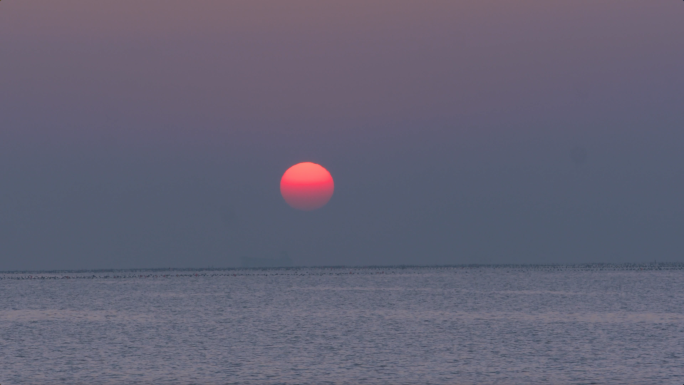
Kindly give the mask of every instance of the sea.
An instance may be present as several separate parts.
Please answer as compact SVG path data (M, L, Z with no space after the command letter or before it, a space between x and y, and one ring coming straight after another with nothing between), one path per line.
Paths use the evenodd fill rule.
M175 269L98 271L0 272L0 384L481 384L684 384L684 264L650 264L637 265L506 265L280 268L182 270Z

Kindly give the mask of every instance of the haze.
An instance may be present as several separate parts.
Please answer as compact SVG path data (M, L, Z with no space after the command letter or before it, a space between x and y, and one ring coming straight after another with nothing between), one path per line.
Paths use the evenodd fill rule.
M684 4L680 1L411 1L162 1L8 0L0 3L0 270L238 266L242 256L273 257L286 250L297 265L356 265L684 261L684 112ZM305 160L325 165L335 179L335 194L327 206L311 213L292 210L279 195L279 179L287 167Z

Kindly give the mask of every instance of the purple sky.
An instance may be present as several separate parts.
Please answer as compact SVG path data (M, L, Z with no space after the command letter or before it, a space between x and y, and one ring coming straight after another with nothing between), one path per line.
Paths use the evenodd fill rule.
M389 1L87 1L9 0L0 2L0 270L26 269L237 266L241 256L274 256L285 250L301 265L617 262L684 261L684 22L684 4L680 1ZM327 207L307 214L290 209L279 196L279 178L290 165L309 160L326 166L335 178L336 193ZM587 153L584 161L570 154Z

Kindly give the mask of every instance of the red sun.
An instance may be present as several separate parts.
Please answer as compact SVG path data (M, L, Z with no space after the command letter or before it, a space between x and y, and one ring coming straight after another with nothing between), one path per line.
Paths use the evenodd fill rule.
M290 167L284 174L281 179L280 186L281 193L286 202L292 207L301 210L309 211L322 207L328 203L334 192L334 182L330 173L323 167L317 164L309 162L303 162Z

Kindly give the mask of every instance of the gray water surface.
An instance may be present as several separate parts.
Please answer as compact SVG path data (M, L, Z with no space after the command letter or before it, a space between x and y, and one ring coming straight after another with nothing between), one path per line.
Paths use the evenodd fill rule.
M316 384L329 383L352 384L684 384L684 269L675 265L667 269L626 266L383 268L319 268L189 271L138 271L59 273L0 273L0 384Z

